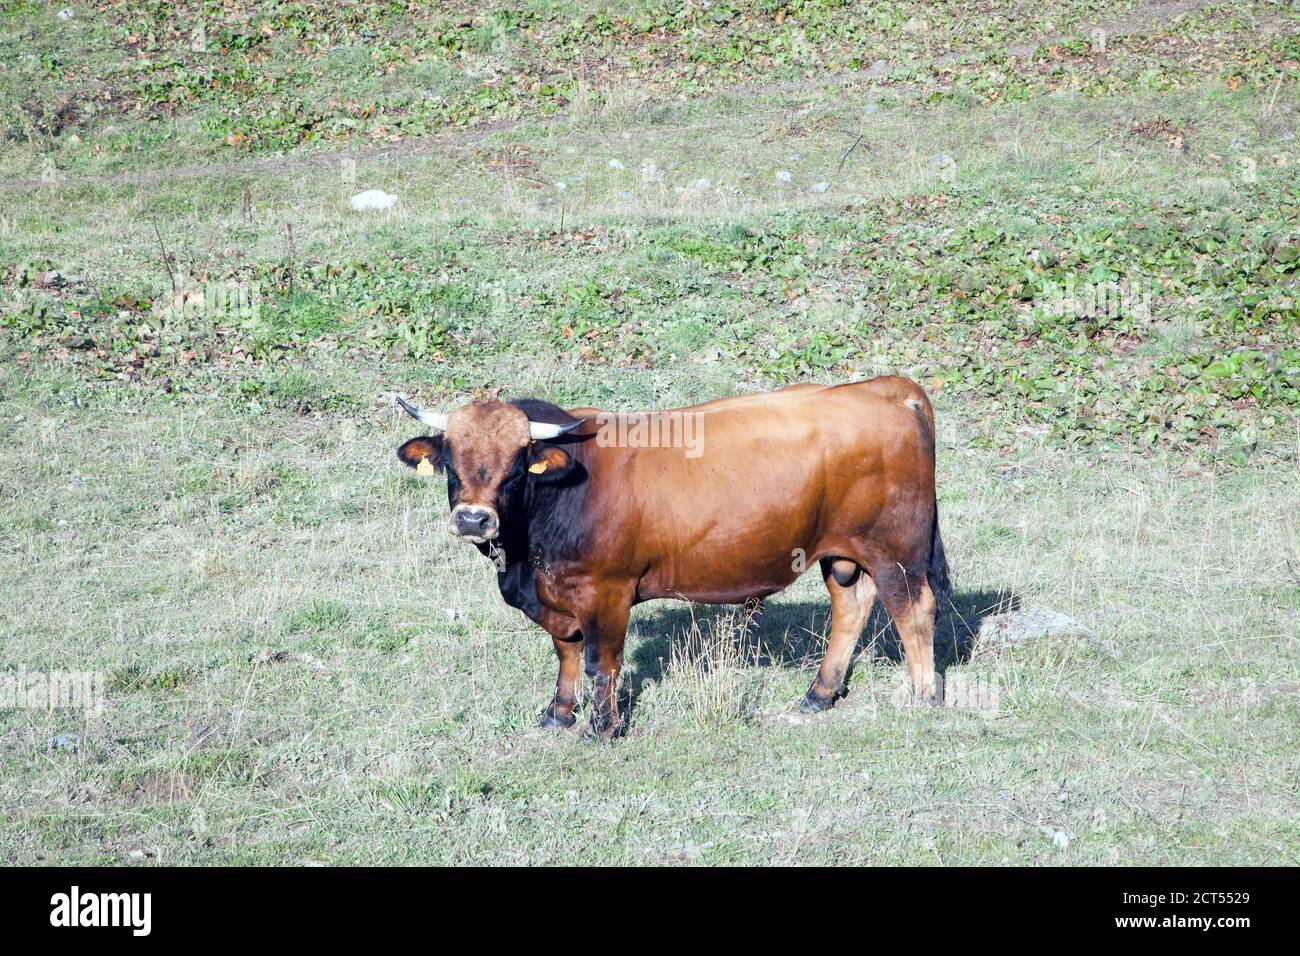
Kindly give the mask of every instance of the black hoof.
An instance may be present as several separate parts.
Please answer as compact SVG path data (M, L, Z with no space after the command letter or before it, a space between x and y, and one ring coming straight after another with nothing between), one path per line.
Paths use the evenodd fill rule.
M548 709L542 719L540 726L544 729L567 729L573 727L576 722L576 716L572 714L564 715L559 715Z
M840 696L842 696L842 692L837 692L826 697L822 697L815 693L814 689L810 688L801 702L799 710L804 714L815 714L832 708Z

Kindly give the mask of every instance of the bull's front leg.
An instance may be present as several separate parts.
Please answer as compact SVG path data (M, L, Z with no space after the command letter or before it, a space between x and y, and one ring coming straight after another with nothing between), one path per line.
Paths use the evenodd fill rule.
M575 710L581 701L582 678L583 640L576 619L548 609L542 609L537 622L551 634L559 665L555 695L543 715L541 727L551 729L564 729L572 727L576 721Z
M543 715L541 726L545 728L570 728L576 721L575 710L580 700L581 690L583 642L580 635L570 639L552 637L559 662L559 668L555 696Z
M581 618L585 671L592 682L592 693L590 723L583 736L610 739L623 730L618 704L618 682L623 660L623 651L630 609L630 601L622 599L605 601L599 610Z

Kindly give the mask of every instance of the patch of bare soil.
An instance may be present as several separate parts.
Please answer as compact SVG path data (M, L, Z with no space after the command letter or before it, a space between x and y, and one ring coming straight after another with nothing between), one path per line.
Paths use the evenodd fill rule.
M150 805L169 804L189 799L193 795L196 784L191 775L182 771L170 772L159 771L147 775L124 788L130 791L126 794L133 803Z

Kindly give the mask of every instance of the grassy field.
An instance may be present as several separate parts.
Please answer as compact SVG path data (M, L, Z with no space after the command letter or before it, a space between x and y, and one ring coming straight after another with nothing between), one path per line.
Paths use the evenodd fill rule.
M28 863L1300 863L1300 118L1300 17L1285 3L951 4L795 2L484 4L101 3L5 2L0 15L0 606L0 668L6 673L94 672L102 676L101 710L0 706L0 861ZM622 683L629 734L609 746L535 728L556 678L550 640L500 600L488 562L444 533L446 491L403 470L392 450L420 429L392 406L395 390L435 408L502 394L626 409L664 407L799 381L842 381L888 372L916 377L934 396L939 424L939 498L957 592L935 639L948 681L992 690L996 707L897 708L902 671L894 628L879 612L864 635L845 701L816 719L794 716L828 634L828 600L814 574L770 602L757 633L730 611L659 602L635 610ZM1091 631L1007 645L972 642L982 616L1011 608L1057 610ZM391 211L353 213L347 197L374 187L399 197ZM1081 289L1137 289L1117 310L1080 307Z

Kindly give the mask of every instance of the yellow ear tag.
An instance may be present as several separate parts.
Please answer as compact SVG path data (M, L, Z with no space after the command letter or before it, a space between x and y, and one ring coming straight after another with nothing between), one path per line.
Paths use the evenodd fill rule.
M418 475L425 476L431 476L436 473L436 469L429 461L427 456L422 457L415 470Z
M547 469L547 462L539 460L530 466L528 470L533 474L539 474L544 473Z

